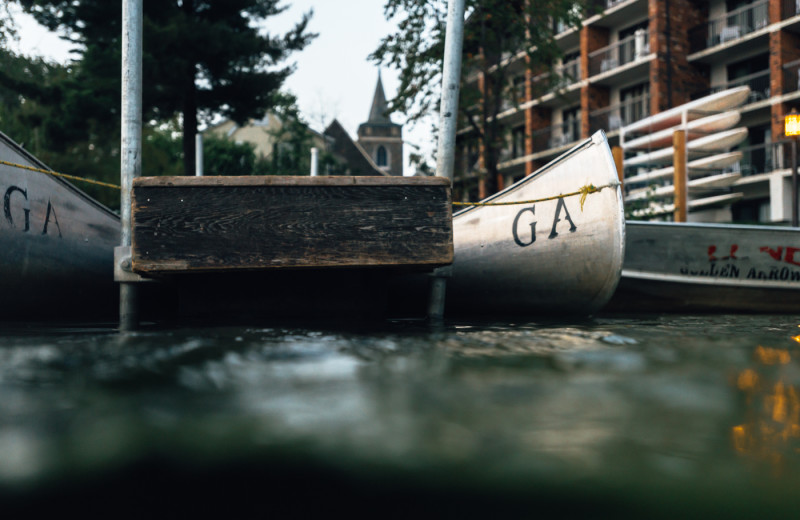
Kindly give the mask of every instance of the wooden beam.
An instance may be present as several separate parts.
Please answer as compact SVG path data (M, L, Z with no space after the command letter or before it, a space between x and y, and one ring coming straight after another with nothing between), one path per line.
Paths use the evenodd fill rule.
M618 178L622 188L624 188L624 153L622 148L618 146L612 147L612 154L615 164L618 176Z
M687 175L686 136L685 130L676 130L673 134L674 158L674 222L686 222L688 211Z
M145 177L134 180L132 255L134 272L149 275L211 271L228 271L285 268L398 266L432 268L452 263L453 255L450 181L442 178L396 177L206 177Z

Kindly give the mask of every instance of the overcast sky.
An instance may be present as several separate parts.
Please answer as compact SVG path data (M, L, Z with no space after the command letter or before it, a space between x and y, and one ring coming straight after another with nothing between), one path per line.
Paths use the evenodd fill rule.
M289 59L298 66L284 86L297 96L302 113L313 128L320 130L335 117L355 139L358 125L367 119L378 75L378 68L366 58L377 46L381 38L392 31L393 24L385 20L383 14L383 0L285 0L285 4L291 6L281 16L269 19L267 30L273 33L284 33L310 9L315 10L309 30L320 35L304 50ZM17 50L29 55L43 55L62 62L69 60L69 48L65 42L36 24L31 18L14 12L21 38ZM415 144L428 151L435 148L428 123L420 123L413 129L404 127L404 134L407 144ZM381 71L387 99L394 95L397 85L397 75L395 71L385 69ZM391 117L398 123L404 123L404 116L396 114ZM411 147L406 145L406 156Z

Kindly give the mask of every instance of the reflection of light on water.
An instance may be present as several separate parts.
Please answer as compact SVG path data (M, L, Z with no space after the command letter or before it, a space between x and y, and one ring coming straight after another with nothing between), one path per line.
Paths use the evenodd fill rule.
M732 438L733 446L736 451L779 466L784 462L784 455L787 451L800 453L800 447L793 445L795 439L800 439L800 395L794 385L785 383L779 376L771 378L751 368L741 372L736 380L737 388L744 393L748 412L753 414L745 423L732 427ZM760 346L754 351L754 360L762 366L780 367L791 363L792 357L789 351Z

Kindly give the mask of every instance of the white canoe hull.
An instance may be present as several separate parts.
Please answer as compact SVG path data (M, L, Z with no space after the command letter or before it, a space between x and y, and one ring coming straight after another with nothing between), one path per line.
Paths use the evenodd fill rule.
M0 164L0 189L3 196L4 216L0 221L0 314L0 319L31 320L96 317L99 313L113 317L118 313L117 287L113 279L113 249L120 242L120 220L115 214L66 181L54 176ZM48 168L0 132L0 160L43 170Z
M743 156L742 152L738 151L727 152L690 161L687 166L689 176L696 175L711 170L717 170L726 168L735 164L741 160ZM632 176L625 179L626 184L631 183L646 182L674 176L674 165L665 167Z
M583 209L578 195L527 204L503 206L472 206L453 216L455 254L451 277L447 281L447 311L475 314L550 314L554 313L587 314L599 310L612 295L619 280L625 244L623 204L613 158L604 134L599 132L551 163L484 202L509 202L533 200L574 192L587 185L610 186L586 197Z
M786 313L800 313L800 228L712 224L633 222L627 222L627 244L622 279L610 307L617 310L644 311L708 312L725 311Z
M737 192L713 196L694 199L688 201L688 208L690 212L717 206L727 206L743 198L743 193ZM674 213L675 207L674 203L664 204L653 202L647 208L637 209L632 212L633 216L637 218L647 218L670 214Z
M691 121L686 124L687 138L690 141L705 136L711 133L729 129L736 125L740 121L741 117L739 111L729 111L720 114L716 114ZM674 131L680 128L680 124L678 126L651 133L644 136L626 141L622 142L622 149L629 150L653 149L671 146L673 139Z
M688 185L689 193L694 194L698 194L712 190L730 187L741 178L741 173L724 173L705 177L689 180ZM643 188L631 191L627 194L625 199L626 203L650 198L657 199L670 197L674 196L674 185L668 185L652 188Z
M715 93L643 119L622 128L624 133L643 132L653 132L676 126L682 123L684 112L690 121L707 116L709 112L722 112L742 105L750 95L751 89L745 85Z
M729 149L737 145L747 138L748 132L748 128L743 127L715 133L701 138L688 142L686 146L689 152L703 152L707 153L714 152L721 152ZM624 167L644 166L650 164L661 164L673 161L674 151L673 146L655 151L624 159Z

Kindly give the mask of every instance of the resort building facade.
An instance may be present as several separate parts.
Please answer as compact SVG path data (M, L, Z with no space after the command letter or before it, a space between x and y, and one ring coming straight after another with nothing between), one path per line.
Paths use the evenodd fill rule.
M742 173L740 179L724 190L741 194L735 201L690 212L689 221L785 223L791 219L791 143L784 135L784 115L800 108L800 0L603 0L598 13L583 20L582 28L555 27L556 39L564 58L552 68L558 77L557 88L545 93L535 84L544 78L528 70L526 52L508 56L505 63L511 73L510 89L513 93L497 117L504 128L506 146L501 150L496 185L506 186L531 173L598 130L604 129L612 146L618 145L620 129L644 118L721 90L747 85L752 91L740 110L740 125L748 128L748 137L735 148L742 152L742 159L726 169ZM465 124L458 128L454 200L475 200L481 195L486 173L481 171L484 151L471 128ZM481 73L469 75L467 81L483 82ZM641 173L627 170L626 177Z

